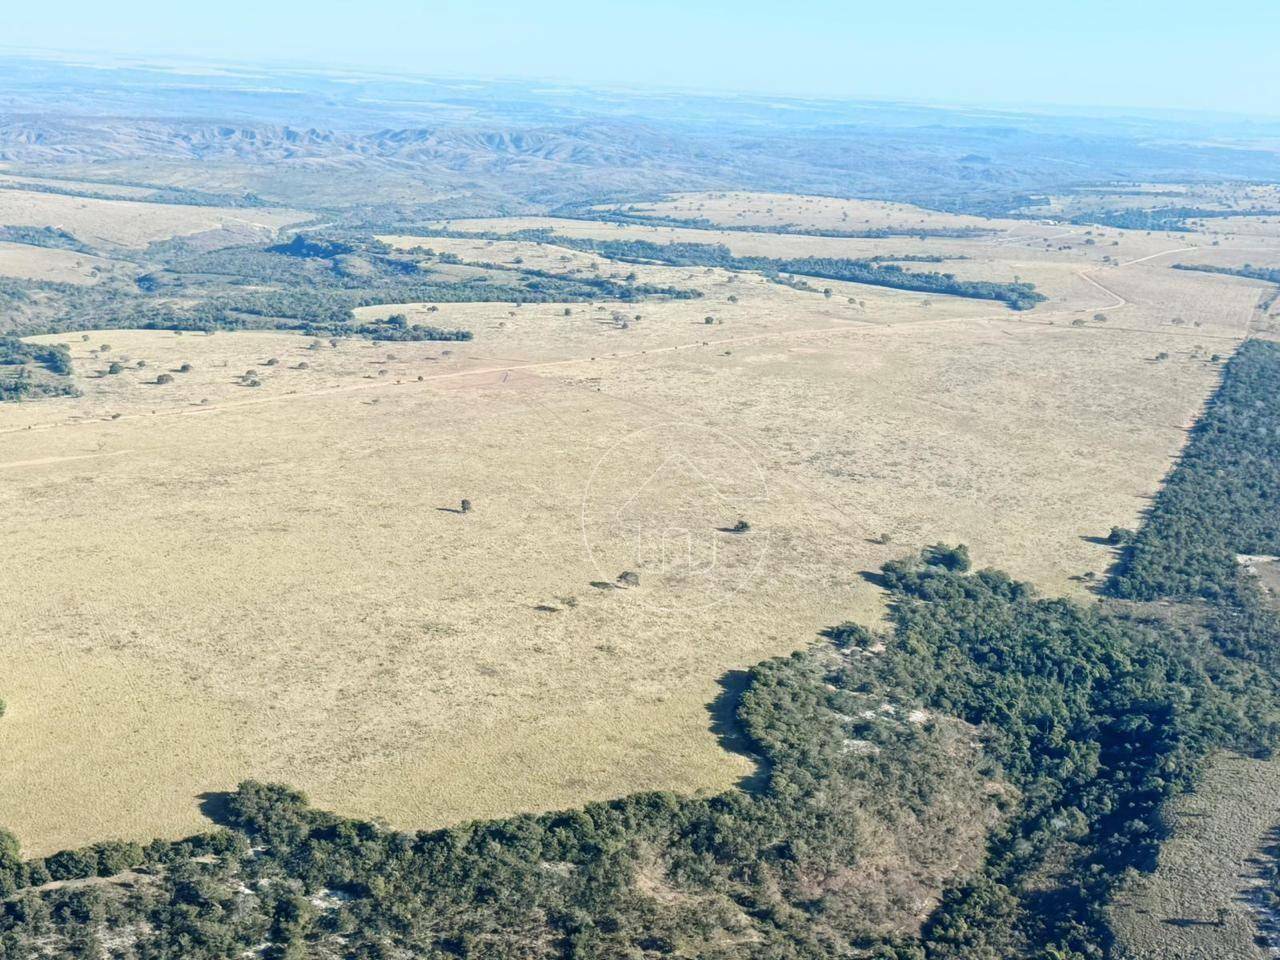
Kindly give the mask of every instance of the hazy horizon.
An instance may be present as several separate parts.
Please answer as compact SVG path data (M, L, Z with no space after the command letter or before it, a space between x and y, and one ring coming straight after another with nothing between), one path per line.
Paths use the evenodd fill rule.
M4 52L9 56L117 58L182 63L231 63L269 68L375 71L384 75L558 83L602 89L629 88L839 101L895 102L972 107L1193 112L1273 119L1280 115L1272 92L1280 87L1280 62L1270 49L1280 30L1280 10L1256 0L1226 0L1210 18L1190 3L1164 4L1156 15L1090 0L1048 10L1031 10L1002 0L963 10L932 1L908 10L855 10L823 0L779 8L766 4L713 2L590 5L575 0L537 11L503 0L475 4L388 2L360 10L337 0L303 5L292 0L266 7L235 0L210 8L175 10L151 0L120 10L73 0L53 8L29 8L11 13Z
M620 94L637 98L679 96L840 105L875 106L982 112L1012 116L1025 114L1106 119L1171 117L1188 120L1280 121L1280 104L1269 112L1189 106L1004 99L969 99L936 97L815 93L796 90L765 92L737 87L680 84L595 82L551 75L416 71L356 62L345 63L222 56L202 56L162 53L133 53L98 49L34 48L0 45L0 61L40 61L90 69L140 69L189 77L203 69L245 79L259 71L263 79L294 75L342 80L361 78L427 83L547 85L543 93L586 91Z

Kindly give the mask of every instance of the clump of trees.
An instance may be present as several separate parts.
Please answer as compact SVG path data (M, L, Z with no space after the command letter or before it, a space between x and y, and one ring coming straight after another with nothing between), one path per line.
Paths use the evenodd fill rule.
M69 351L61 345L34 344L11 336L0 336L0 402L21 400L38 397L76 395L78 391L72 380L72 363Z
M945 544L939 543L926 547L922 552L921 557L926 564L940 567L949 571L964 573L970 569L971 563L969 552L966 545L949 546Z

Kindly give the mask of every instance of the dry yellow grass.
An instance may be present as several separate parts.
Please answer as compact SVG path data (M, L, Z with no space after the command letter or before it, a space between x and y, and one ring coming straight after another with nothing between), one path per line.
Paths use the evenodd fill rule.
M1055 216L1064 212L1078 213L1090 210L1153 209L1172 207L1190 207L1213 210L1266 209L1280 209L1280 187L1275 185L1243 182L1223 183L1173 184L1167 183L1127 184L1116 188L1105 186L1078 190L1070 195L1049 197L1047 204L1033 209ZM1213 223L1211 219L1206 226L1212 230Z
M96 283L100 278L117 273L126 274L137 273L131 266L113 260L66 250L44 248L21 244L0 242L0 276L84 285Z
M511 217L444 221L452 231L501 233L547 227L562 235L607 240L643 240L652 242L722 243L736 255L782 257L853 257L917 255L952 257L942 264L917 264L915 268L948 271L968 260L990 267L994 279L1008 280L1011 266L1021 267L1024 279L1039 280L1032 269L1055 271L1103 266L1105 256L1125 262L1184 248L1208 247L1212 241L1206 235L1181 233L1169 235L1021 221L982 221L1002 228L997 235L974 238L843 238L612 223L545 217ZM951 222L944 214L930 213L926 224L945 227ZM413 241L441 249L439 239ZM916 218L909 216L902 225L911 226Z
M852 232L888 227L898 229L941 228L973 228L986 230L1009 226L1014 221L991 221L979 217L938 213L906 204L883 201L828 198L803 195L731 191L727 192L675 194L660 202L600 206L601 211L622 210L636 215L693 220L705 220L734 227L787 227Z
M1024 316L987 303L845 285L831 299L724 272L639 266L640 279L699 286L703 300L590 305L463 304L371 307L475 330L472 343L310 346L300 336L109 331L71 342L84 397L0 407L0 520L7 531L0 630L12 639L0 693L10 704L0 734L0 817L33 853L108 836L178 835L201 826L197 796L251 776L292 781L327 808L417 827L606 798L637 789L720 790L747 772L747 762L718 746L707 710L725 673L809 643L825 625L880 616L880 596L859 574L926 541L965 540L978 558L1053 591L1087 595L1076 576L1106 568L1110 552L1082 538L1135 522L1216 380L1218 367L1192 356L1189 332L1153 322L1070 325L1123 297L1137 320L1191 308L1224 337L1238 335L1248 284L1200 296L1197 274L1166 286L1160 259L1100 272L1085 249L1027 255L1017 234L1018 270L1060 298ZM413 242L477 259L560 258L562 250L434 239ZM121 357L148 364L113 377L94 374ZM638 587L602 588L626 568L641 574ZM195 368L166 386L153 379L187 361ZM985 247L992 270L1010 271L999 244ZM747 536L716 532L742 517L752 524ZM630 269L574 255L578 268ZM257 389L234 382L249 367L264 381ZM736 235L759 245L805 239ZM466 516L451 511L465 496L476 508Z
M1110 920L1118 938L1116 956L1126 960L1261 960L1274 954L1258 944L1259 921L1274 929L1275 918L1268 913L1260 870L1262 853L1280 819L1280 760L1260 760L1222 754L1209 767L1204 780L1194 792L1175 801L1169 814L1174 834L1162 849L1157 871L1134 881L1117 899Z
M153 188L46 177L26 176L0 171L0 186L7 188L13 187L20 188L34 186L74 192L86 193L123 199L146 199L155 195L157 191Z
M90 245L104 244L124 248L142 248L152 241L216 230L229 229L268 236L282 226L308 219L306 215L295 211L253 208L240 209L152 203L127 200L106 200L12 189L0 190L0 224L15 226L50 227L66 230Z

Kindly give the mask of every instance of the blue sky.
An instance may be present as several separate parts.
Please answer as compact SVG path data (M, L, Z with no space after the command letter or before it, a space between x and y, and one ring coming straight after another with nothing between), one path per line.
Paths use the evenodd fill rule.
M657 85L697 89L940 102L1166 107L1280 115L1280 4L1277 0L1012 2L993 0L838 2L834 0L596 0L306 0L91 0L15 3L5 13L2 43L10 50L33 48L375 67L427 75L537 77L595 84Z

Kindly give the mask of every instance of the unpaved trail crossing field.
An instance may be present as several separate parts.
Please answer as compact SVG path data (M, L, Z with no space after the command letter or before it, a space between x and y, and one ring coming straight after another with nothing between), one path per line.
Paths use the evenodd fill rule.
M249 777L290 781L323 807L415 827L573 805L643 789L719 791L751 772L747 759L720 748L708 712L726 673L809 644L824 626L881 617L880 594L860 573L929 542L965 541L979 564L1001 567L1049 592L1088 596L1084 576L1106 570L1109 549L1087 539L1138 521L1220 373L1208 353L1229 354L1251 321L1258 285L1168 269L1160 250L1196 242L1119 235L1125 266L1103 265L1093 247L1038 242L1063 228L1018 222L1011 239L857 241L724 232L724 243L786 254L805 245L854 256L919 247L956 252L966 275L1032 279L1052 300L1022 315L996 304L836 283L833 297L721 272L638 265L640 281L700 287L702 300L590 305L449 304L430 322L474 330L471 343L322 344L288 334L109 331L70 341L83 397L0 406L0 517L5 719L0 726L0 819L33 855L105 837L177 836L201 828L200 798ZM558 247L490 245L485 257L565 257ZM146 362L146 368L97 377L109 357ZM361 311L426 318L426 305L386 305ZM468 253L482 241L430 239L431 246ZM615 308L642 315L625 330L608 321ZM193 365L163 386L155 374ZM236 383L252 367L263 386ZM723 532L745 518L749 533Z

